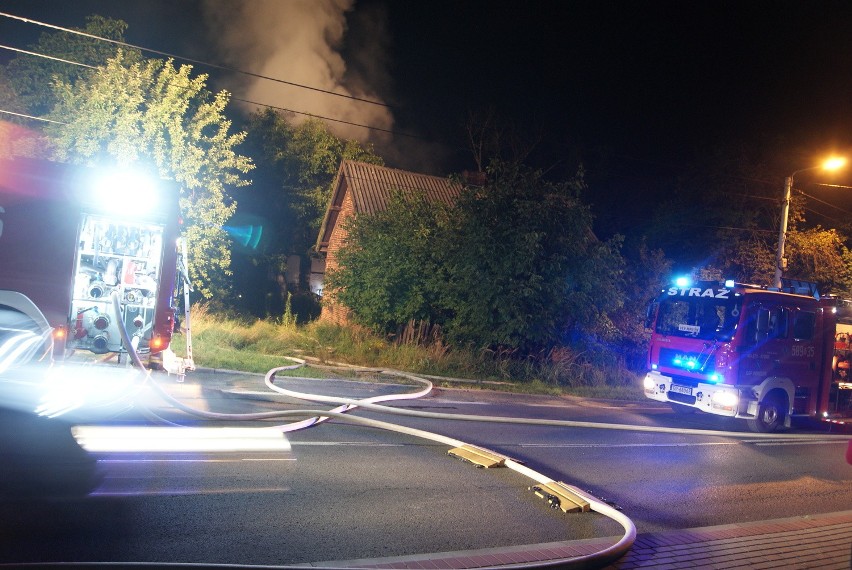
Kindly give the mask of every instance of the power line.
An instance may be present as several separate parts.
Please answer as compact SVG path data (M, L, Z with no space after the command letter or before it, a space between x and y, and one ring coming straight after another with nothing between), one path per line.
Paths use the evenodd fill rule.
M795 191L799 194L845 213L851 215L852 213L844 209L815 197L808 194L796 188ZM828 220L842 225L845 222L843 222L825 214L810 208L804 207L805 210L822 217ZM778 198L765 197L753 195L737 193L732 193L730 194L754 199L778 202Z
M261 106L273 109L321 119L344 124L365 128L378 131L411 138L424 139L417 135L402 132L394 131L380 127L371 126L325 116L286 108L235 97L232 97L232 100Z
M103 37L68 28L3 12L0 12L0 16L88 38L103 41L117 45L151 53L158 55L181 60L219 70L248 76L271 81L334 96L379 106L391 108L389 104L382 102L341 93L268 76L257 73L211 63L174 54Z
M835 188L852 189L852 186L841 185L833 184L819 183L815 183L815 185L829 187Z
M377 127L325 116L286 108L231 96L231 100L294 113L297 114L368 129L411 138L423 139L423 137L407 133L389 130L381 127ZM5 49L35 57L39 57L85 68L95 69L98 67L59 58L40 53L4 45L0 43L0 49ZM54 121L26 115L20 115L28 118L61 124L68 124L57 121Z
M6 45L0 44L0 48L32 56L45 58L51 60L92 69L96 69L96 66L89 65L64 59L21 49Z
M766 200L768 201L779 202L779 199L770 197L760 196L749 194L739 193L733 192L729 192L730 195L738 196L758 200Z
M842 208L820 199L809 195L802 191L797 189L797 192L802 195L813 200L821 203L825 205L836 209L846 214L852 215L852 212L849 211Z
M809 212L830 221L843 226L845 222L836 219L823 213L817 211L810 208L805 207L804 209Z
M733 231L744 231L758 233L770 233L774 234L777 232L774 230L768 230L753 228L746 228L726 226L702 225L696 225L692 226L689 224L678 224L687 227L700 227Z
M46 122L50 123L67 125L68 123L50 119L39 117L29 115L6 110L0 109L0 113L12 115L24 118L33 120Z

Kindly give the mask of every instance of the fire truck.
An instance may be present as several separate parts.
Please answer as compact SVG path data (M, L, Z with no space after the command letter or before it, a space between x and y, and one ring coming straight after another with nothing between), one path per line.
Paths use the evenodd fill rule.
M821 297L813 284L785 279L781 289L732 282L697 281L682 278L668 287L649 305L646 327L652 330L643 387L646 398L668 403L678 412L702 412L747 420L749 427L755 432L771 432L789 428L794 416L811 417L842 423L852 415L852 380L849 375L852 358L852 303L833 297Z
M182 272L177 269L183 258L179 249L178 187L173 183L122 170L108 171L37 159L15 158L0 160L0 309L29 323L52 347L52 358L63 358L73 351L125 355L129 348L123 345L119 326L126 328L134 348L153 365L162 364L163 353L169 349L175 322L174 291Z

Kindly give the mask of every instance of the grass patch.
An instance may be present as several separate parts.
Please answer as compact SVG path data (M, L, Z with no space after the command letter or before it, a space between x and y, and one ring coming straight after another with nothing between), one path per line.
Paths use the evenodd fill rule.
M227 318L211 312L201 305L192 314L193 348L196 366L260 373L293 363L284 356L315 358L321 363L343 362L359 366L388 368L428 375L501 382L497 384L464 383L464 387L477 387L533 394L569 394L587 397L638 400L642 399L639 376L611 362L592 362L566 347L536 358L518 359L508 353L451 349L439 341L422 344L399 344L376 336L359 327L343 327L317 322L304 325L258 319ZM320 378L339 376L310 366L282 374ZM183 355L185 345L184 336L177 334L173 340L173 350ZM459 383L447 382L443 385L459 387ZM363 376L352 374L353 379Z

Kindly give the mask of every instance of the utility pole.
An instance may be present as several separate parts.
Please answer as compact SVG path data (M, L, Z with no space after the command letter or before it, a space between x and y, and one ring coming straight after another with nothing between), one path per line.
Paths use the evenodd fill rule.
M793 176L791 175L785 178L784 192L782 202L781 219L776 258L776 263L774 281L774 286L780 289L783 270L785 269L785 265L784 253L790 206L793 181Z
M842 157L834 157L827 160L821 165L802 169L794 171L791 175L785 178L784 192L782 204L780 229L777 249L776 262L774 281L774 286L780 289L782 276L785 265L784 253L790 206L793 183L794 176L798 173L813 170L821 169L833 171L843 167L846 163L846 159Z

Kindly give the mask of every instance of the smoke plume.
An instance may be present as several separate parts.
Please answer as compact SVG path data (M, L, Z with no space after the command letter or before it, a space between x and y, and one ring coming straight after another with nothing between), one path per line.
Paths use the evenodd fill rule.
M369 100L382 101L382 95L390 92L390 79L387 66L389 36L383 9L369 5L354 12L354 0L204 0L205 21L214 43L228 66L258 74ZM390 130L395 122L389 108L249 76L235 74L228 79L226 87L239 98L287 109ZM337 136L386 145L390 138L389 134L337 122L327 122ZM357 25L357 34L348 34L348 19ZM296 115L296 121L305 120L305 115Z

